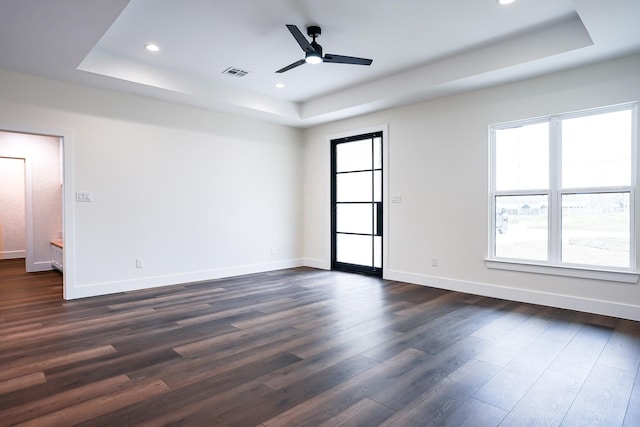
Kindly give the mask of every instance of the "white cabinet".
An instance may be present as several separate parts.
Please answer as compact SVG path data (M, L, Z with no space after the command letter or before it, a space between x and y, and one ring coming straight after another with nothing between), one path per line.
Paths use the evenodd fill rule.
M52 259L51 263L53 267L63 273L63 243L60 241L51 241L51 259Z

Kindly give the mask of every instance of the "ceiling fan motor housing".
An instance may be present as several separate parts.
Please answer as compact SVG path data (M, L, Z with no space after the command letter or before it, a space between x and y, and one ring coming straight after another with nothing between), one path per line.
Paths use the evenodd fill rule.
M321 28L318 26L309 26L307 29L307 33L309 37L311 37L315 39L316 37L321 35Z

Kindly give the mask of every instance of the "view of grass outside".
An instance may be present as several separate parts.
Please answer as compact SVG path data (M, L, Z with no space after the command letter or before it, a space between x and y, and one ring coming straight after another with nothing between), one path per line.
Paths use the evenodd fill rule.
M495 253L496 257L527 260L548 261L548 200L546 195L527 195L525 196L502 196L496 197L497 216L496 222L502 221L507 224L500 230L496 230Z
M598 193L587 195L564 195L563 203L571 206L578 205L582 200L585 206L563 209L562 222L562 262L573 264L584 264L626 268L630 267L630 224L629 193Z
M568 264L626 268L630 268L630 215L628 205L629 193L608 193L610 194L564 195L564 206L562 214L561 262ZM548 217L546 209L537 209L532 212L525 203L523 209L514 209L512 197L499 197L512 202L509 209L505 209L508 226L503 233L496 233L496 256L506 258L548 261ZM532 196L540 200L540 196Z

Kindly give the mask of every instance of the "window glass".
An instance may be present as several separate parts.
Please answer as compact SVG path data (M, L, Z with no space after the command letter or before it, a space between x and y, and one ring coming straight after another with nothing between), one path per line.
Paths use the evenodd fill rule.
M629 268L630 256L630 200L629 193L567 194L562 196L562 262L574 264L606 266Z
M376 137L374 138L373 139L373 154L374 158L373 167L375 169L382 169L382 138L380 137Z
M514 259L525 259L541 261L546 261L548 257L548 199L546 195L528 195L526 196L504 196L496 197L495 240L495 256Z
M371 201L372 193L372 176L373 172L356 172L352 173L344 173L336 175L336 190L337 194L336 199L337 202L364 202Z
M373 231L373 204L367 203L360 203L356 204L352 203L343 203L336 206L336 231L344 233L356 233L371 234Z
M382 171L378 170L373 172L374 176L374 186L373 201L377 202L381 202L382 200Z
M606 186L630 185L631 181L631 110L608 113L562 120L562 188L580 188Z
M340 262L359 265L372 266L373 240L371 236L343 234L336 234L336 260Z
M636 269L634 255L637 242L633 233L635 178L633 164L633 155L636 151L637 107L635 103L630 105L603 108L585 113L572 113L493 127L491 146L491 209L495 211L495 217L491 218L490 257L542 264L598 269Z
M339 144L336 145L336 172L345 172L371 169L372 161L372 139L365 139L362 140Z
M374 236L373 238L374 260L373 258L374 267L381 268L382 268L382 237L380 236Z
M495 180L496 190L543 189L548 188L549 184L549 123L542 123L496 130L495 147L496 165L495 172L496 176Z

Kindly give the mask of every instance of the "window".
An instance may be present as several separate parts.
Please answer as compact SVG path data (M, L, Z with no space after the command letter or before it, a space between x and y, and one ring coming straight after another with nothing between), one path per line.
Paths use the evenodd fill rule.
M637 132L637 103L490 126L491 161L490 206L490 261L502 261L514 263L588 270L635 271L634 195L636 182L635 167Z

